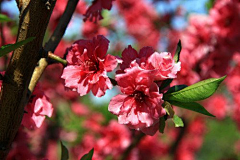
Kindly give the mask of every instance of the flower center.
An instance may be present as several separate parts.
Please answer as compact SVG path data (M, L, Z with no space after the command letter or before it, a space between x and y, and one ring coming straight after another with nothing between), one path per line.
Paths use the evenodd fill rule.
M98 64L91 61L86 60L88 61L85 62L85 66L86 70L91 71L98 71L99 70L98 65Z
M132 95L135 99L136 100L140 102L143 102L144 101L144 97L145 97L144 93L140 91L135 91Z

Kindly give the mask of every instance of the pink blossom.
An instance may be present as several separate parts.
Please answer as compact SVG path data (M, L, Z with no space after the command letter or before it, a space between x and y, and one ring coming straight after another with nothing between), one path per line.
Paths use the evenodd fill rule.
M83 24L82 33L85 38L89 38L89 39L94 37L98 35L102 35L104 36L108 35L108 30L107 28L102 26L98 23L93 23L89 21L87 21Z
M158 132L153 136L146 136L142 138L137 148L138 148L140 157L139 159L141 160L150 159L158 159L158 157L163 157L167 155L168 155L169 149L169 144L161 139L162 138L162 134ZM167 135L165 134L165 136L169 136Z
M176 78L176 75L179 70L180 72L181 67L181 63L180 62L176 63L175 62L172 57L171 53L167 52L163 52L159 53L154 51L151 47L143 47L139 52L139 53L129 45L122 53L122 58L123 62L120 65L121 70L117 71L117 73L122 73L127 68L133 67L136 62L142 69L149 70L153 70L155 71L154 76L154 80L160 80L171 79Z
M91 3L93 4L89 7L84 15L85 16L84 20L85 22L88 18L91 21L95 21L103 19L102 15L101 14L102 9L106 9L110 10L112 6L112 2L115 0L95 0Z
M238 36L239 36L240 14L239 16L240 2L237 0L217 0L213 8L209 11L210 17L210 19L213 25L213 32L218 35L219 35L224 38L226 37L231 38Z
M112 156L114 160L115 159L119 159L121 155L131 143L131 134L128 128L125 126L119 124L114 120L109 121L109 125L105 126L100 125L100 121L96 120L96 124L98 122L99 128L100 126L99 130L94 130L94 132L92 132L91 128L91 124L87 124L90 130L90 132L85 132L87 133L83 136L81 144L76 147L75 146L72 150L74 157L74 159L80 159L83 155L87 153L93 148L94 148L93 160L105 160L108 156ZM91 116L94 118L95 116L96 115Z
M68 60L68 66L64 68L61 78L65 79L65 86L77 92L82 96L86 94L91 90L95 96L100 97L104 95L107 89L112 89L112 85L110 80L107 75L107 72L111 72L117 67L118 61L116 57L108 54L106 54L108 47L109 41L103 36L100 35L92 40L79 40L74 43L71 48L68 49L67 62Z
M123 94L118 95L112 98L108 107L108 110L112 113L118 116L118 122L121 124L126 124L133 129L140 130L145 133L153 136L158 129L155 125L159 122L159 118L166 114L165 110L161 106L163 102L162 98L162 94L159 93L159 89L156 83L153 82L153 75L151 71L145 70L137 65L133 67L125 70L126 73L116 75L116 80Z
M167 52L163 52L159 53L157 52L155 52L148 58L145 69L151 70L151 69L156 71L154 80L159 80L172 79L177 77L176 75L179 70L180 72L181 67L181 63L180 62L176 63L175 64L175 60L172 58L171 53Z
M157 26L161 23L159 23L160 20L158 15L154 7L150 4L146 3L146 1L142 0L137 0L139 1L133 0L120 0L116 1L120 12L124 17L127 27L126 27L129 34L133 36L137 41L140 47L145 46L151 46L155 48L157 47L160 38L160 34L159 29Z
M30 129L34 129L35 127L39 128L42 124L45 119L45 116L51 117L53 112L53 108L51 103L50 103L48 99L41 90L38 89L40 88L36 88L33 93L31 98L24 110L28 113L24 113L24 115L22 121L22 125Z
M29 136L24 132L23 127L20 127L13 142L11 146L11 149L7 157L7 160L20 160L25 159L25 160L29 159L33 160L37 160L37 159L34 155L29 148L28 144Z
M216 116L217 119L222 119L226 117L228 108L227 100L225 96L224 95L216 94L214 95L208 99L206 100L206 104L204 105L209 112Z
M194 61L190 61L190 64L191 65L196 64L196 62L203 58L210 52L214 49L214 43L216 43L216 39L214 37L211 29L212 29L209 21L209 17L205 15L191 15L189 21L189 25L183 33L182 33L180 38L182 42L183 47L188 51L191 57L191 59L194 59ZM188 61L188 59L184 59L187 61ZM195 60L195 63L191 63L192 62L194 62Z
M107 157L108 155L112 155L116 160L130 144L131 142L131 136L130 132L127 127L119 124L114 120L111 121L110 121L109 125L104 128L102 128L101 138L98 140L97 141L94 147L95 151L95 159L100 159L96 157Z
M80 116L88 115L89 113L89 109L83 104L77 102L73 102L71 106L72 111L77 115Z
M124 72L125 69L130 67L131 63L135 60L139 65L145 65L148 57L154 53L154 51L152 47L143 47L139 52L138 54L135 48L134 50L130 44L128 47L129 48L124 49L124 51L122 53L122 64L121 62L120 67L122 71L118 71L118 73Z

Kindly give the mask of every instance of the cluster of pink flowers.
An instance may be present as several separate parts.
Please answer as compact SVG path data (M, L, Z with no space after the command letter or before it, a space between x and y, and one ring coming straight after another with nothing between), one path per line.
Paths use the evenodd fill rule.
M176 63L173 59L170 53L165 52L159 53L155 52L151 47L145 47L140 50L139 54L130 46L122 52L122 58L123 62L120 66L121 70L119 70L116 76L116 80L123 94L118 95L112 98L109 104L109 111L118 116L118 120L120 124L125 124L134 129L139 130L145 133L150 135L154 135L158 129L159 125L159 118L165 115L166 113L162 105L163 102L162 97L163 94L159 92L159 86L163 80L176 78L177 71L180 71L180 62Z
M146 47L142 48L138 55L137 51L130 46L123 51L121 60L119 60L114 56L108 54L106 55L109 41L102 36L97 36L97 38L93 38L93 40L81 40L77 41L69 48L67 57L68 65L63 71L62 78L65 79L65 86L78 92L82 96L86 94L91 90L95 96L100 97L104 95L107 89L112 89L112 84L106 73L110 72L117 67L118 61L123 62L120 66L121 69L117 71L116 80L119 87L123 95L118 95L112 98L109 105L109 111L118 116L118 120L120 124L126 124L131 128L142 131L147 134L154 135L158 129L159 118L165 115L166 113L162 106L163 101L162 98L163 94L159 92L159 86L163 80L176 78L177 71L180 71L180 62L176 63L173 59L171 53L165 52L160 53L156 52L150 47Z
M94 154L92 159L95 160L102 160L106 159L106 157L110 156L114 159L118 159L126 148L129 147L131 140L131 134L127 127L119 124L114 120L111 120L108 125L103 127L99 124L99 120L98 122L91 120L92 122L90 123L95 123L94 128L97 126L98 130L94 133L96 133L100 134L98 136L94 136L94 134L87 134L83 137L83 141L80 145L75 147L72 151L76 159L79 159L93 148L94 148ZM92 127L88 129L92 130Z

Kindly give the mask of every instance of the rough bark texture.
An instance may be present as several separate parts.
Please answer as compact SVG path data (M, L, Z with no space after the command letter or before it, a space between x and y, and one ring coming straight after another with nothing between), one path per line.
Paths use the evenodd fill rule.
M55 4L56 0L21 0L18 5L21 13L20 18L18 36L17 41L20 41L30 37L36 37L33 41L15 50L12 57L4 77L1 94L0 95L0 159L5 160L8 153L12 142L17 132L21 122L23 116L28 87L33 71L36 66L38 61L41 57L39 50L41 49L43 39L48 22L53 8ZM48 1L48 4L44 3ZM49 7L49 1L51 5Z

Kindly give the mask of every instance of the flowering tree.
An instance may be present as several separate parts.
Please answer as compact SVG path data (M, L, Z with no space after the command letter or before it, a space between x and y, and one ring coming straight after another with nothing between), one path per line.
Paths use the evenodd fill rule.
M151 3L141 0L94 0L88 5L86 1L72 0L47 0L41 1L25 0L15 1L19 11L19 18L17 36L11 33L16 24L11 20L11 12L4 12L0 16L1 43L0 56L1 71L0 118L0 159L58 159L56 141L62 141L68 143L67 147L61 142L61 159L130 159L157 159L161 157L177 159L194 159L195 153L201 148L206 129L205 123L207 116L216 118L220 120L225 118L228 113L238 125L239 101L239 57L240 49L237 43L240 37L240 33L238 29L240 20L240 1L223 0L209 1L211 8L208 15L190 15L189 24L183 31L175 30L170 23L176 16L183 16L181 8L160 16ZM62 38L65 32L70 22L72 15L82 20L80 36L72 38ZM94 97L110 97L106 107L92 107L93 100L89 97L90 91ZM167 39L165 51L159 53L161 39ZM213 95L226 77L224 91ZM108 13L114 6L117 11L116 16ZM117 88L114 97L107 92ZM228 97L232 98L233 103L228 107ZM130 45L127 39L134 39L134 43ZM118 26L124 21L125 27ZM162 140L164 135L167 141ZM201 101L209 97L207 101ZM157 4L161 2L152 1ZM3 0L1 4L7 2Z

